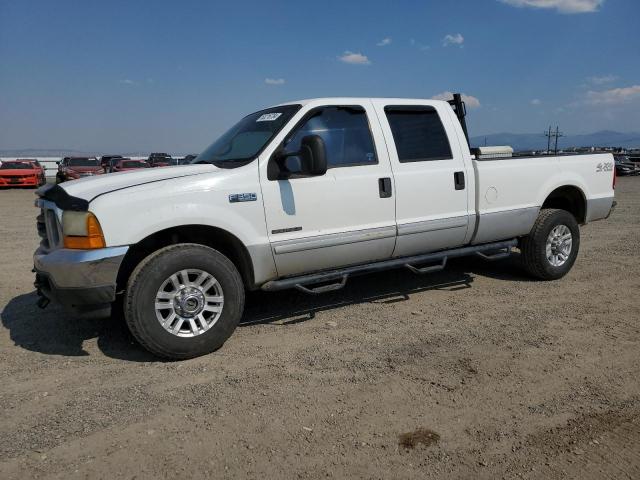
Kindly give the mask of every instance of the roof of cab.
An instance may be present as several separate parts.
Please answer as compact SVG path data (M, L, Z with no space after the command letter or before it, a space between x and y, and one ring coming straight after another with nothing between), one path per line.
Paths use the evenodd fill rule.
M431 104L440 103L447 103L447 101L424 98L408 98L386 97L318 97L281 103L273 106L274 107L288 105L300 105L304 106L310 103L320 103L324 102L333 103L350 103L375 100L381 100L387 103L394 103L401 104L407 102L426 102Z

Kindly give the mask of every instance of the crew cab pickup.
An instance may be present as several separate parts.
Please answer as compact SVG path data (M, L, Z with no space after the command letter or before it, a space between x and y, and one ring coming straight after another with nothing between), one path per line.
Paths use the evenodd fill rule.
M121 298L127 323L134 337L153 354L174 359L193 357L218 349L235 330L243 311L246 289L278 290L293 287L313 295L341 288L350 276L400 266L419 274L443 269L448 258L477 254L488 260L505 257L518 248L525 270L538 279L551 280L564 276L575 262L580 242L579 226L608 216L614 205L615 167L611 154L492 158L477 158L468 145L463 103L457 94L452 102L416 99L326 98L298 101L269 108L246 116L187 166L143 169L46 186L38 189L38 229L43 241L33 257L41 307L53 299L76 310L107 313L117 298Z

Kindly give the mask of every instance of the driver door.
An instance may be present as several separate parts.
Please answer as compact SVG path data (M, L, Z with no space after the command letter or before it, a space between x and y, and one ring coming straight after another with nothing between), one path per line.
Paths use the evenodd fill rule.
M279 146L289 153L298 151L302 137L309 135L320 135L324 141L327 157L327 173L319 176L294 175L285 180L268 180L265 167L261 171L261 183L268 233L279 277L391 258L396 238L395 199L390 163L380 127L370 101L359 104L308 106L302 118L291 130ZM287 169L294 172L300 167L298 158L294 156L287 159Z

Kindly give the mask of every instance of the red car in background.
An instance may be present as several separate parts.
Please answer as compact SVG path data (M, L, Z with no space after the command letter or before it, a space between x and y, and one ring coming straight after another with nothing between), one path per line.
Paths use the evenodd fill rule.
M127 158L122 158L116 162L112 169L112 172L118 172L129 171L144 168L150 168L150 165L146 161L140 160L134 160Z
M56 176L57 184L68 180L72 180L90 176L103 174L104 171L99 161L96 157L65 157L58 165L58 171Z
M164 167L172 165L172 158L169 154L165 153L159 153L151 153L147 159L147 163L152 167Z
M14 161L5 161L0 166L0 187L22 186L29 187L38 187L46 183L44 170L37 161L31 160L16 160Z

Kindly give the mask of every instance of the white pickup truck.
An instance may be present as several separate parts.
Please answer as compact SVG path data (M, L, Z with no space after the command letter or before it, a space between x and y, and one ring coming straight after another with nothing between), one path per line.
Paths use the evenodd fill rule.
M477 159L468 146L463 104L457 94L454 101L371 98L319 98L280 105L247 115L188 165L112 174L41 187L38 192L38 231L43 240L34 255L37 288L42 308L52 299L77 311L107 313L117 298L122 298L126 321L134 337L153 354L178 360L217 350L233 332L242 316L246 289L276 290L295 287L311 294L342 288L350 275L403 266L418 274L442 270L448 258L477 254L487 259L502 258L518 247L525 269L537 279L559 279L571 269L579 250L579 226L608 216L614 205L615 170L613 156L604 154Z

